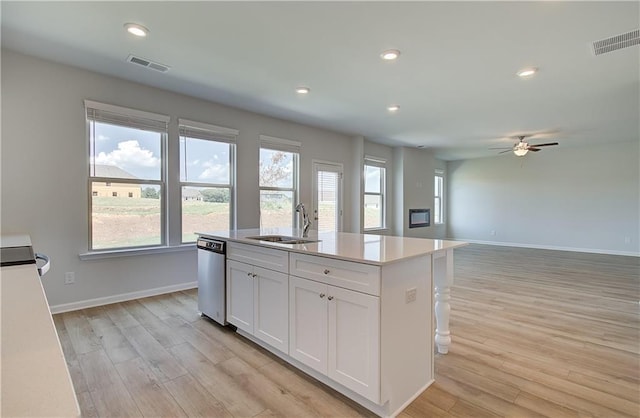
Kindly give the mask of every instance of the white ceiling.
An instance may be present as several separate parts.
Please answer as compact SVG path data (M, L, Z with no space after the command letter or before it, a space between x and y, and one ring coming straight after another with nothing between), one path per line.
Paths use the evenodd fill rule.
M496 155L489 147L513 145L511 135L540 132L539 141L557 140L563 148L595 143L639 140L640 47L636 46L594 57L589 48L591 42L640 28L640 2L285 2L21 2L1 1L2 47L280 118L351 134L389 145L424 146L444 160ZM125 62L129 53L170 66L172 70L163 74ZM150 30L148 38L134 38L122 29L127 21L142 24ZM391 47L403 51L397 62L383 62L378 54ZM514 74L527 65L541 68L537 76L525 81ZM293 91L298 84L311 87L311 94L302 98ZM395 102L402 108L392 115L385 108Z

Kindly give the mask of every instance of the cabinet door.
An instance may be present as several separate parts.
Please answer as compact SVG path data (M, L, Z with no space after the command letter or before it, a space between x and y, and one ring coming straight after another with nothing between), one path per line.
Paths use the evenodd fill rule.
M227 260L227 321L232 324L245 331L253 334L254 330L254 289L253 266L242 263L232 260Z
M289 299L290 315L289 319L290 333L290 342L289 355L297 360L323 374L327 374L327 285L291 276L289 280Z
M327 295L328 303L328 374L330 378L372 401L378 403L380 398L380 311L379 298L361 293L340 288L329 286Z
M257 275L254 279L254 336L285 353L289 351L288 300L289 287L287 274L269 270L258 267L254 267L254 273Z

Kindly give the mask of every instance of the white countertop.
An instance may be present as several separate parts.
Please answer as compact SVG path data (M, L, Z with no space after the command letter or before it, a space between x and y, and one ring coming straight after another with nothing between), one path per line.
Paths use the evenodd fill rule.
M455 248L467 245L467 242L402 237L367 234L343 233L320 233L310 230L308 239L319 240L319 242L300 244L284 244L250 239L246 237L269 235L279 235L301 237L301 231L297 229L285 228L267 228L265 229L249 229L206 232L208 231L196 232L201 236L279 249L284 249L289 251L317 255L369 264L382 265L399 261L405 259Z
M31 246L32 244L29 235L2 235L0 238L0 247L4 248L8 247L12 247Z
M72 383L41 282L34 264L4 267L0 268L1 356L0 366L1 380L1 417L75 417L81 415ZM2 244L8 243L3 236ZM24 240L18 242L23 245Z

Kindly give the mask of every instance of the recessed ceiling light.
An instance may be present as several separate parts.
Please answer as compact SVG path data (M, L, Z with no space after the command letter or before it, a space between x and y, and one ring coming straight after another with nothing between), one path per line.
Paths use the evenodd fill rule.
M391 49L385 51L381 53L380 57L384 60L394 60L398 58L400 54L400 51L395 49Z
M298 87L297 87L295 91L299 94L307 94L310 92L310 88L302 86Z
M395 112L399 111L400 107L399 105L395 105L395 104L387 107L387 110L390 112Z
M129 33L139 37L145 37L148 35L149 31L147 28L141 25L133 23L126 23L124 26L127 31Z
M538 68L533 67L530 67L522 69L516 73L520 77L524 78L533 76L538 70Z

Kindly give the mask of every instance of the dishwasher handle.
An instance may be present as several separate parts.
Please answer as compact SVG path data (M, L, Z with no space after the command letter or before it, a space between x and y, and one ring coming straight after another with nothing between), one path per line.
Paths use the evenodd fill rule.
M225 241L219 241L202 238L197 240L197 248L200 250L204 250L213 252L221 254L226 254L226 245Z

